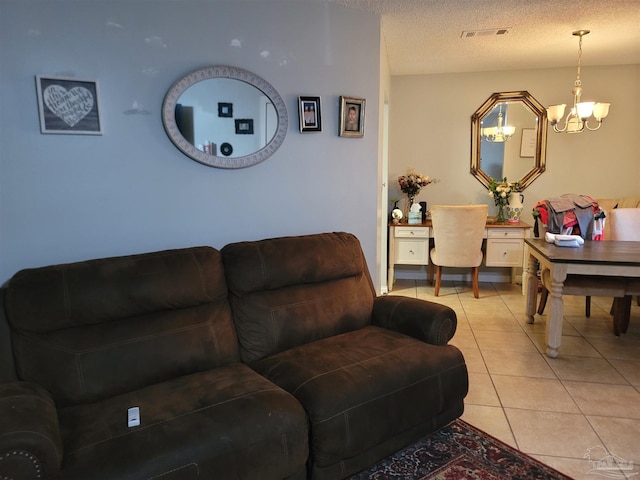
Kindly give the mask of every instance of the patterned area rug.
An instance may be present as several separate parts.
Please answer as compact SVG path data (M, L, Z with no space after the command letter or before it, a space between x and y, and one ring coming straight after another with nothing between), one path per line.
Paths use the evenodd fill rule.
M387 458L368 469L350 477L350 480L460 480L464 479L505 480L513 479L524 480L572 480L566 476L459 419L449 425Z

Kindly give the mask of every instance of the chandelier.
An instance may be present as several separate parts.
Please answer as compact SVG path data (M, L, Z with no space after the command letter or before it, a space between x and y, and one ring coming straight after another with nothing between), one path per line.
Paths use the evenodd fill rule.
M562 118L567 104L553 105L547 108L547 116L555 133L581 133L585 128L592 131L600 128L603 120L608 114L610 103L581 102L582 86L580 77L581 69L582 43L582 37L591 32L588 30L580 30L572 32L572 34L579 37L577 75L572 92L573 94L573 106L564 120L564 125L559 127L559 122ZM598 124L591 126L588 122L592 116Z
M503 126L504 119L502 111L502 104L499 104L499 110L497 122L497 126L491 127L482 128L482 134L488 142L497 142L495 143L504 142L510 140L515 132L516 128L513 126Z

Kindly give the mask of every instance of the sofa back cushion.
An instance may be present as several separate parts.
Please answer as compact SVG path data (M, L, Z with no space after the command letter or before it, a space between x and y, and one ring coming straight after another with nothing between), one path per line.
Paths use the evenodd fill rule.
M334 335L361 328L370 322L375 292L359 241L355 236L345 233L327 233L306 236L286 237L250 242L243 242L227 245L222 250L233 316L240 343L241 360L249 363L290 348Z
M94 401L175 377L230 363L239 360L237 338L232 322L220 252L210 247L194 247L182 249L102 259L23 270L14 275L6 289L5 310L12 329L12 339L17 372L21 379L41 384L50 391L59 406Z

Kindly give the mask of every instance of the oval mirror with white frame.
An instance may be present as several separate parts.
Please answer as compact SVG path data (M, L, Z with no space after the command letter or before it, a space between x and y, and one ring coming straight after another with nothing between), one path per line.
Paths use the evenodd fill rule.
M265 80L249 71L229 66L212 66L193 71L175 82L165 96L162 108L162 119L165 130L170 139L179 150L193 160L212 167L234 169L248 167L264 161L274 153L283 143L288 127L288 117L285 104L278 92Z
M546 153L547 121L545 108L527 91L493 93L471 117L472 125L471 174L488 188L492 178L501 179L506 177L509 182L519 182L522 191L546 170Z

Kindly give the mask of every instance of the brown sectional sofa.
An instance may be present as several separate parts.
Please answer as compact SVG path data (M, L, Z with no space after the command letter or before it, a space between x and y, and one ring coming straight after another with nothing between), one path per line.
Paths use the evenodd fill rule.
M460 350L446 344L457 328L455 312L444 305L400 297L376 297L358 239L347 233L331 233L230 244L219 251L208 246L109 258L19 271L4 288L5 314L9 324L18 381L0 384L0 478L23 479L229 479L346 478L460 416L468 386L467 370ZM140 407L141 426L127 427L127 408Z

